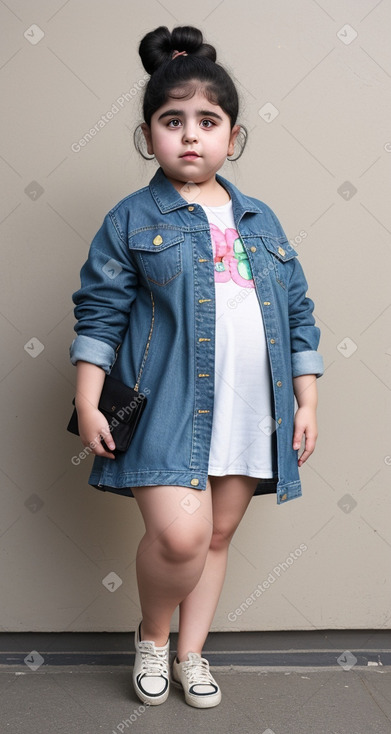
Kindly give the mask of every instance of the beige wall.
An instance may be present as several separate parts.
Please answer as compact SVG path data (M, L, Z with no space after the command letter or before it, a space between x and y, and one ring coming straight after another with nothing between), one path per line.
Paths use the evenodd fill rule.
M145 77L136 49L143 34L159 25L193 24L199 26L237 82L243 103L241 119L250 132L247 151L237 164L227 163L220 172L246 193L264 200L276 211L304 266L322 334L320 348L327 369L319 382L319 436L316 451L301 470L303 497L277 507L275 496L255 497L232 543L226 582L212 630L250 630L390 627L390 358L390 251L391 77L390 3L373 0L307 0L194 2L173 0L137 2L122 0L12 0L0 4L0 94L3 106L0 167L5 186L0 205L2 251L0 320L3 342L0 377L2 419L0 536L2 564L0 626L9 631L133 630L139 616L134 557L143 528L135 500L95 490L87 484L91 457L74 467L70 459L83 448L65 429L74 392L75 370L67 360L74 322L71 294L79 286L79 272L90 243L106 212L125 195L148 183L157 167L141 160L132 145L132 130L140 120L140 81ZM89 143L76 152L71 149L121 96L131 90L133 95ZM123 581L113 593L101 582L112 572ZM271 584L253 604L249 595L268 578ZM261 110L272 103L279 115L267 123ZM292 560L302 543L308 549Z

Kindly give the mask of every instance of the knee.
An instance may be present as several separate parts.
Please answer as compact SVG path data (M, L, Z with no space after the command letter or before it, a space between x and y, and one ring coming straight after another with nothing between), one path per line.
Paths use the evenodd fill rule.
M229 545L234 533L236 528L232 529L231 525L223 526L225 525L220 525L219 527L213 526L213 530L210 542L210 549L215 551L226 550Z
M162 554L167 560L175 562L184 562L191 561L202 555L206 555L210 544L211 533L209 527L203 528L187 529L181 528L174 523L172 527L160 536L159 540L161 545L161 550Z

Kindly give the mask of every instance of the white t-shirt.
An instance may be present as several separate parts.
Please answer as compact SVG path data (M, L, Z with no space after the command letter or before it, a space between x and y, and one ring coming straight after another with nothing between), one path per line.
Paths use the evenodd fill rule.
M235 226L232 209L232 200L222 206L212 207L202 205L210 225L215 267L216 319L215 364L215 391L213 421L208 473L212 475L240 474L260 478L272 478L272 384L263 321L248 259Z

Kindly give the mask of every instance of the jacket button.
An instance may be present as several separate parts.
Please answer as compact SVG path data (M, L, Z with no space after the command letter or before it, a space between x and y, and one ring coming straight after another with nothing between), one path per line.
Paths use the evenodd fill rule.
M162 237L159 235L157 235L153 240L153 244L157 246L161 244L163 241Z
M191 483L192 486L198 486L199 484L199 479L197 478L193 478L190 483Z
M279 423L277 424L281 424L282 420L280 417L277 422Z
M271 344L274 344L275 343L275 339L273 338L271 338L270 341Z
M279 246L278 249L278 251L281 256L285 256L285 254L286 254L284 249L283 248Z
M265 305L270 305L270 302L266 301L262 303Z
M282 382L281 381L277 381L276 385L279 387L283 386L282 385Z
M287 499L287 495L285 492L285 494L281 496L281 500L284 501Z
M188 206L188 211L190 211L190 212L194 211L194 206Z
M255 246L251 246L250 249L251 252L256 252L257 248Z

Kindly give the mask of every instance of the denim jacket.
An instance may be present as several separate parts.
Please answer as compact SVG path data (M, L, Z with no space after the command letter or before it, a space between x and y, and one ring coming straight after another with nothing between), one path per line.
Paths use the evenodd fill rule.
M98 365L107 373L134 387L141 371L138 387L147 397L147 403L128 451L114 459L95 457L89 483L97 488L133 496L131 486L170 484L206 490L214 398L215 296L213 250L208 220L202 207L183 198L159 168L148 185L127 196L108 212L92 242L87 260L81 270L81 288L73 294L77 335L70 347L71 363L81 360ZM295 407L292 377L305 374L323 375L323 358L317 351L320 335L313 316L314 303L306 294L307 284L301 265L276 216L266 204L242 193L229 181L216 173L216 179L231 195L235 225L249 259L265 329L273 389L272 413L273 475L278 505L302 495L298 469L298 450L292 449ZM260 481L254 494L267 493Z

